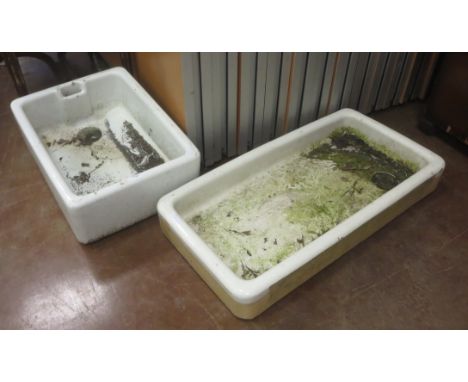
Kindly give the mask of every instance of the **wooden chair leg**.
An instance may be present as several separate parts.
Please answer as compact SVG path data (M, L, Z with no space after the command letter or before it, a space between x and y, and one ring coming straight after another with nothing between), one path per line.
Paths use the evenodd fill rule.
M123 67L128 70L128 72L134 76L135 75L134 70L134 62L132 53L128 52L122 52L121 54L120 52L120 57L122 64Z
M28 92L23 74L19 63L18 58L15 53L3 53L3 58L4 56L6 66L14 83L18 95L22 96L27 94Z

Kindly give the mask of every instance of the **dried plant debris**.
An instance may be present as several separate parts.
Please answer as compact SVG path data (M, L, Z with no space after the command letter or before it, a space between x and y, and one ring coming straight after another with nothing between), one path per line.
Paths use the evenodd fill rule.
M84 146L88 146L97 141L102 137L102 133L100 129L96 127L92 126L81 128L76 135L69 139L60 138L50 141L45 140L46 146L50 147L54 145L58 145L62 146L69 145Z
M418 169L415 165L400 158L389 150L370 141L356 130L349 128L341 128L336 130L327 138L301 153L295 154L255 177L249 182L230 191L222 201L205 209L188 221L201 237L240 278L253 279L296 252L412 175Z
M133 168L138 172L144 171L164 163L164 161L150 144L144 140L144 139L137 131L130 122L124 120L120 136L117 136L114 132L114 130L110 128L108 120L106 124L109 129L109 132L114 142Z
M90 173L87 173L82 171L78 174L80 175L73 176L72 179L73 181L79 184L82 184L89 181L90 177Z

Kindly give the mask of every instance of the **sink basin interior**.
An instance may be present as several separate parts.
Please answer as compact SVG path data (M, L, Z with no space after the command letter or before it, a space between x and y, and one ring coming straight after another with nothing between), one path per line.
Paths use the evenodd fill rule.
M164 127L161 117L147 102L136 95L136 90L120 76L110 75L96 78L88 77L60 86L54 91L46 90L47 94L43 94L29 103L25 103L23 109L26 116L65 182L74 194L81 195L97 192L106 186L124 181L126 178L160 165L183 155L183 151Z
M359 130L336 125L312 141L293 151L274 150L281 157L274 160L265 156L271 162L253 175L232 171L229 179L218 181L220 191L201 190L192 196L178 202L176 208L192 228L239 278L253 279L279 263L375 200L419 170L425 163L412 156L404 156L369 138Z
M120 182L130 176L168 161L168 157L122 104L115 104L96 111L89 117L70 123L63 123L40 130L40 136L56 166L74 193L80 195L95 192L107 185ZM143 150L138 149L143 145Z

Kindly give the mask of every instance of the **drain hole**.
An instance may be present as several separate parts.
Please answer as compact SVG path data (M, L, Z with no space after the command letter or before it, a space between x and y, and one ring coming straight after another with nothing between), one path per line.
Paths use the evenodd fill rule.
M102 134L102 133L99 128L93 127L86 127L82 129L81 129L76 136L81 145L90 145L101 138Z
M392 174L384 172L377 172L372 176L371 180L376 186L386 191L390 190L394 187L399 183L396 177Z
M69 83L71 84L66 85L60 89L60 91L63 97L68 97L75 94L79 93L82 91L82 87L81 84L74 82Z

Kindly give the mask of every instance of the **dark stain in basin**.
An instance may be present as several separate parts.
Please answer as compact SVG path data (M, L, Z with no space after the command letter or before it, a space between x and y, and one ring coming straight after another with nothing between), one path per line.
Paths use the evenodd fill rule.
M155 150L137 131L130 122L124 120L122 128L122 135L126 137L126 143L128 142L128 145L122 142L118 140L113 131L109 128L110 135L113 141L136 172L140 172L144 171L164 163L164 161ZM105 124L109 124L107 120Z
M81 171L80 173L72 178L76 183L81 184L88 182L90 178L90 173L88 173Z
M88 126L81 129L75 136L70 139L65 139L61 138L57 140L53 140L52 142L46 141L45 140L45 144L49 147L56 145L65 146L65 145L88 146L92 145L93 143L97 141L102 137L102 133L100 129L92 126ZM47 139L44 137L43 135L43 139Z

